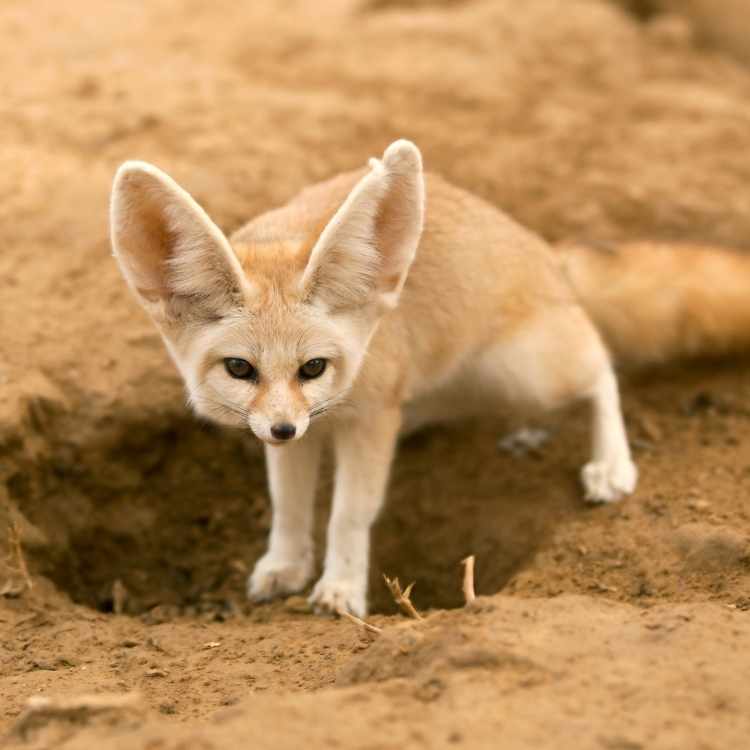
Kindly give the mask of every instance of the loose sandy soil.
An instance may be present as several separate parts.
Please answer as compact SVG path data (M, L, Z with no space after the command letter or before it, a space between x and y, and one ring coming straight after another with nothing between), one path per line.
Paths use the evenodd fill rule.
M243 598L244 579L262 550L270 518L260 451L251 440L199 424L186 412L179 380L149 322L128 295L109 256L106 209L112 170L125 158L151 159L182 181L227 231L314 180L360 165L397 136L418 141L429 167L490 200L552 241L575 237L600 242L647 237L709 241L742 249L750 235L750 70L695 18L626 11L644 3L573 0L252 2L155 0L150 3L5 0L0 10L0 565L0 731L8 747L141 749L486 747L625 750L744 747L750 732L750 370L746 361L691 363L624 377L624 404L643 480L636 495L618 506L588 508L581 501L575 475L586 454L586 424L578 412L553 420L553 440L535 454L515 457L497 449L505 419L434 429L404 442L396 462L389 503L376 529L371 600L381 634L371 640L350 623L313 617L300 599L252 608ZM142 696L134 705L21 715L31 696L130 695ZM417 624L398 616L379 575L416 581L415 602L428 618ZM476 554L478 604L462 610L459 561ZM16 540L34 581L26 588ZM320 493L322 531L330 481Z

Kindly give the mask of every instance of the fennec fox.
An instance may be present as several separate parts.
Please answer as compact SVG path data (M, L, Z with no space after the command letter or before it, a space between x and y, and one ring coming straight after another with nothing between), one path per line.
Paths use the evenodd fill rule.
M273 510L269 547L248 580L248 596L257 601L302 590L313 577L313 501L322 445L330 439L335 453L336 475L324 570L309 599L318 609L366 614L370 528L382 504L399 432L476 408L486 413L496 406L553 409L581 399L590 402L593 432L591 459L580 472L585 496L591 502L612 502L633 491L637 478L623 424L615 375L603 339L586 310L593 313L613 351L647 359L730 343L731 336L712 312L722 307L720 299L701 299L696 277L710 288L714 271L731 284L732 269L713 266L745 261L696 249L690 263L702 265L702 274L677 279L673 248L633 246L611 256L572 246L556 254L540 239L486 203L432 175L423 176L421 154L413 143L400 139L363 169L306 189L287 205L252 220L228 240L195 201L168 176L145 162L127 162L118 170L112 190L111 223L114 253L125 279L155 322L187 386L194 411L219 423L250 429L264 442Z

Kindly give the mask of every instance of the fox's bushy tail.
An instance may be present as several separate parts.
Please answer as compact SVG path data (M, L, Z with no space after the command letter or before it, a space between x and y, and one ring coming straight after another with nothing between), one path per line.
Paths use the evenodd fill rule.
M599 249L580 244L565 244L558 247L564 269L582 304L599 329L616 362L635 365L656 363L675 358L736 352L750 349L750 253L704 246L646 242L619 245L611 249Z

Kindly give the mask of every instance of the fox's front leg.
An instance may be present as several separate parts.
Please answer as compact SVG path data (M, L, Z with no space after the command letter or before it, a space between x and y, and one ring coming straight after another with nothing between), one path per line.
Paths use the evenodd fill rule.
M311 579L314 565L313 530L314 499L321 452L321 441L318 435L308 433L303 439L282 446L265 445L266 460L273 515L268 550L258 561L248 581L248 596L255 601L261 601L302 590Z
M323 575L314 588L310 601L319 609L333 612L346 611L362 617L367 613L367 593L371 526L382 506L401 419L399 410L385 407L379 410L374 409L351 423L337 427L333 438L337 465L333 503L327 538L327 548Z

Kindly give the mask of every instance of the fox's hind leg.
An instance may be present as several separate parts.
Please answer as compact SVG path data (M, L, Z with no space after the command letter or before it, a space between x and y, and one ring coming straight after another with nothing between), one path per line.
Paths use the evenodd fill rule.
M582 468L581 476L584 487L586 500L593 502L613 502L634 491L637 481L637 470L631 458L620 405L618 388L615 376L611 368L607 368L599 377L588 396L592 407L592 459Z
M506 399L519 406L545 410L555 409L580 400L587 400L592 406L592 458L582 469L581 475L586 500L593 502L612 502L633 491L637 481L637 469L632 462L620 406L617 383L608 354L595 328L580 308L574 305L562 305L542 310L516 327L483 355L480 361L480 377L500 389Z

